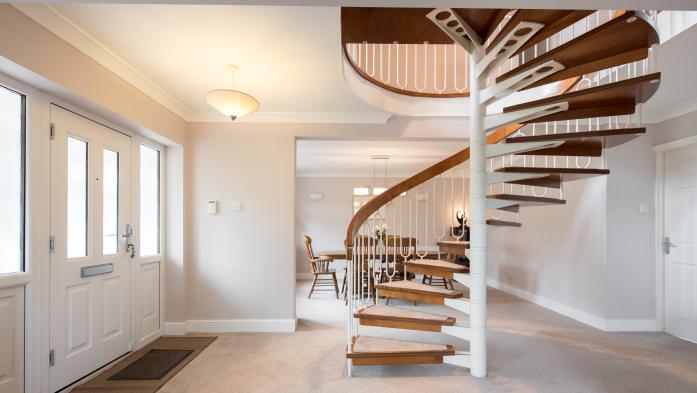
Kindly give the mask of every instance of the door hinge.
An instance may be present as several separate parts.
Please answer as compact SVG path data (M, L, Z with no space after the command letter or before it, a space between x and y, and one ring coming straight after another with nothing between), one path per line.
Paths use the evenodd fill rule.
M52 253L55 251L55 238L52 234L49 238L49 252Z
M50 138L52 141L55 137L55 125L54 123L50 123Z
M49 351L49 366L52 367L55 365L55 352L53 349Z

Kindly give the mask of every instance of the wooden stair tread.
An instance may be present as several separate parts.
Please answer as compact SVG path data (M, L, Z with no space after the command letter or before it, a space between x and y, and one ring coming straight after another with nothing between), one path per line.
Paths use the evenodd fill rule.
M444 356L455 355L454 348L450 345L432 344L388 339L366 336L359 336L354 339L351 350L347 354L347 358L366 357L380 357L397 355L404 356L435 355Z
M528 151L517 153L515 155L535 155L558 156L598 157L602 156L602 143L597 141L580 141L570 140L565 142L561 145L556 147Z
M446 253L451 253L459 255L465 255L468 248L469 250L469 242L465 241L438 241L437 244L441 252Z
M598 176L604 176L610 174L610 169L590 168L549 168L527 167L506 167L497 169L496 172L521 173L543 173L551 175L542 178L532 179L525 179L528 181L513 181L509 183L516 184L534 185L539 187L560 188L561 182L566 182L580 180Z
M585 174L606 175L610 173L610 169L594 168L554 168L550 167L546 168L542 167L524 167L512 166L510 167L504 167L496 169L495 172L516 173L537 173L560 174Z
M487 219L486 222L487 225L495 226L516 227L522 227L522 223L518 222L509 221L493 219Z
M409 292L419 294L449 298L458 298L462 297L462 293L458 291L427 285L410 281L394 281L375 284L375 287L379 289L383 289L400 292Z
M495 194L487 195L487 198L507 200L513 201L517 201L528 206L545 205L564 204L567 202L562 199L546 197L539 197L527 195L507 194L504 193L500 194Z
M553 121L592 118L606 116L634 114L636 104L645 102L657 91L660 80L660 72L647 75L554 96L503 108L504 113L533 108L545 105L567 102L569 106L568 110L542 116L524 123L535 123Z
M526 185L538 187L552 188L559 189L561 186L562 180L562 176L558 174L552 174L547 176L536 178L532 178L517 180L506 182L508 184ZM503 209L498 210L505 210L505 208L501 208ZM518 210L513 211L517 212Z
M606 130L590 131L572 132L564 133L517 137L510 137L506 139L506 143L519 143L561 140L568 141L595 142L601 143L604 148L611 148L620 145L636 138L646 133L646 128L642 127L640 128L612 129Z
M464 273L468 271L467 267L444 260L426 259L421 260L419 259L412 260L406 261L404 263L407 267L412 266L420 266L457 273Z
M509 58L527 49L580 20L593 13L593 10L558 10L536 9L517 9L506 24L486 48L486 53L489 53L510 31L515 29L523 21L542 23L545 26L533 36L518 51L506 54Z
M498 77L495 81L500 82L552 60L556 61L564 65L563 69L526 87L527 89L616 66L629 63L646 58L648 54L648 48L660 41L657 32L643 14L629 11L549 51ZM627 22L632 19L632 23Z
M377 319L387 319L399 321L411 321L437 324L444 325L453 325L455 322L455 318L442 315L428 313L396 307L389 306L381 304L376 304L378 305L369 306L354 313L354 317L358 318Z

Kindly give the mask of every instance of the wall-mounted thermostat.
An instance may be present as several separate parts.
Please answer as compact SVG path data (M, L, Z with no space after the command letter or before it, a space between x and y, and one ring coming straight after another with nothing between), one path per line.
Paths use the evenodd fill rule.
M217 213L217 201L215 200L208 200L207 203L207 214L212 215L218 214Z

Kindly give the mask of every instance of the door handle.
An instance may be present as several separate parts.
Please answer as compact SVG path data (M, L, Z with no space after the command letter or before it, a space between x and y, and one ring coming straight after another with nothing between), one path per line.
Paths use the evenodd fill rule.
M131 239L133 235L133 230L130 224L126 224L126 232L122 237L126 239L126 252L130 254L130 258L135 258L135 247L133 243L132 244Z
M666 236L664 239L663 244L663 250L666 255L669 255L670 253L670 249L673 248L678 247L676 244L672 243L670 237Z

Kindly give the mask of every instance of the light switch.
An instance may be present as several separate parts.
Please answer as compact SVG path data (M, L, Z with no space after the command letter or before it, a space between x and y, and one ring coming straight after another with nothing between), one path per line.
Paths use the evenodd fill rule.
M208 200L207 203L207 214L212 215L218 214L217 213L217 201L215 200Z
M640 204L639 207L639 212L642 214L648 214L649 212L649 205L647 204Z
M240 201L232 201L231 204L231 210L234 211L241 211L242 209L242 202Z

